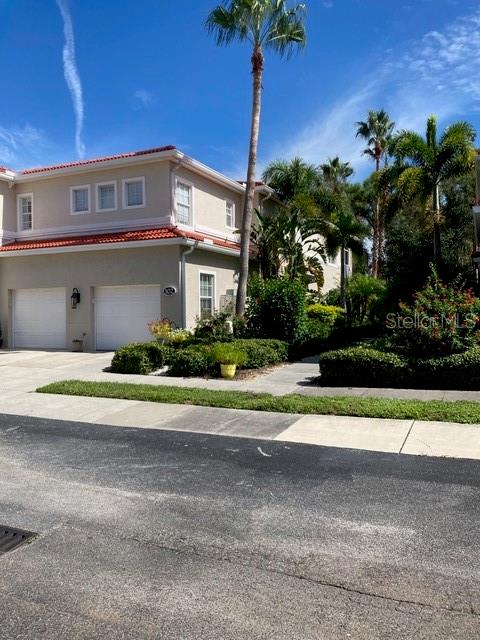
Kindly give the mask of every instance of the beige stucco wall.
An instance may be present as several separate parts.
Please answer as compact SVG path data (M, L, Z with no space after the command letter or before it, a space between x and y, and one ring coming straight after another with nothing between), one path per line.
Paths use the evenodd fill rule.
M232 201L235 205L235 217L236 221L235 228L240 227L241 214L242 194L216 183L182 167L180 167L174 171L174 175L181 179L182 178L193 185L193 216L194 226L199 227L203 227L224 232L226 236L232 234L232 229L227 228L226 223L226 200Z
M11 231L15 231L17 227L15 197L15 188L5 181L0 179L0 229Z
M237 289L237 273L240 260L236 257L197 250L186 258L187 262L185 268L186 274L187 294L186 309L187 327L191 328L195 326L196 319L200 314L199 291L199 277L201 272L210 273L215 273L215 309L219 311L220 305L220 297L226 294L227 290Z
M116 221L120 222L169 216L171 209L171 194L169 162L161 162L149 163L77 173L59 177L52 177L17 183L14 188L15 196L27 193L33 193L33 231L52 228L108 223ZM145 207L128 209L123 209L122 179L145 177ZM96 212L96 183L116 181L117 187L117 210L108 212ZM90 185L90 213L72 215L70 203L70 187ZM13 206L16 213L16 196Z
M169 284L177 287L177 295L170 297L161 294L161 316L169 318L179 325L181 324L181 298L179 288L179 246L172 246L101 250L43 255L0 258L0 320L3 332L5 346L11 346L10 338L11 306L12 290L23 288L39 288L66 287L67 321L67 347L69 347L72 339L81 338L83 333L87 334L85 345L87 350L92 350L94 342L94 313L93 298L95 286L146 284L159 284L162 289ZM82 303L75 310L71 310L70 297L73 287L79 288Z

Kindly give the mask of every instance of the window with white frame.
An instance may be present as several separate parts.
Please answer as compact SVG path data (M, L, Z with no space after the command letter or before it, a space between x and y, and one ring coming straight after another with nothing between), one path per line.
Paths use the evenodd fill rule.
M81 185L83 186L71 187L70 191L71 195L71 213L73 214L90 213L90 185Z
M31 230L33 227L33 194L23 194L18 196L18 208L19 226L21 231Z
M123 207L127 209L130 208L137 208L145 206L145 179L143 178L137 178L127 179L123 181Z
M226 227L231 229L235 228L235 207L234 203L230 201L226 201Z
M205 319L211 317L214 312L215 280L214 274L204 273L200 273L200 318Z
M188 225L192 225L192 185L177 179L176 182L175 194L176 208L176 219L177 223Z
M96 207L97 211L112 211L117 209L117 205L116 182L109 182L107 183L100 183L96 185Z

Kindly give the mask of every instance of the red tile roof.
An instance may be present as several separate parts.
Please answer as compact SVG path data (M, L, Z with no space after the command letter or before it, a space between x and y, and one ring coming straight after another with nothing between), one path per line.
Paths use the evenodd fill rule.
M95 158L63 163L42 167L36 167L20 171L19 173L23 175L28 175L38 173L48 172L49 171L100 163L118 159L124 159L147 155L168 151L175 150L175 146L170 145L166 146L142 150ZM0 170L5 170L4 168L0 168Z
M16 241L12 243L0 246L0 252L10 252L67 247L96 245L140 241L159 240L181 238L196 240L203 243L239 251L239 244L226 239L215 238L194 232L187 232L172 226L153 229L127 231L84 236L74 236L42 240L36 240Z

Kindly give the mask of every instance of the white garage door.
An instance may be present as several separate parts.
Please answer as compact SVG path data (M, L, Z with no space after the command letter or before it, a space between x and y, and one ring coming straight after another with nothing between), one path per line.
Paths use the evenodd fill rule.
M152 338L147 326L149 322L160 318L160 285L143 285L141 286L124 286L98 287L95 291L96 345L97 350L111 350L128 343L144 341Z
M13 295L13 336L14 348L62 349L66 349L66 292L64 288L40 288L38 289L17 289Z

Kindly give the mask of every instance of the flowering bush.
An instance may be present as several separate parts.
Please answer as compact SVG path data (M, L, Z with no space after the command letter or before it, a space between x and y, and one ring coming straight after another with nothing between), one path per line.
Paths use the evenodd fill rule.
M173 346L178 346L185 342L191 338L191 334L188 330L182 329L175 329L173 324L168 319L164 318L165 319L153 321L148 324L149 329L153 336L160 342L169 344Z
M397 314L391 313L387 315L387 327L393 330L393 343L397 348L409 355L418 358L449 355L462 352L475 346L480 342L480 303L471 290L463 290L454 285L448 285L440 281L433 271L425 288L416 293L412 305L400 304L400 310Z

